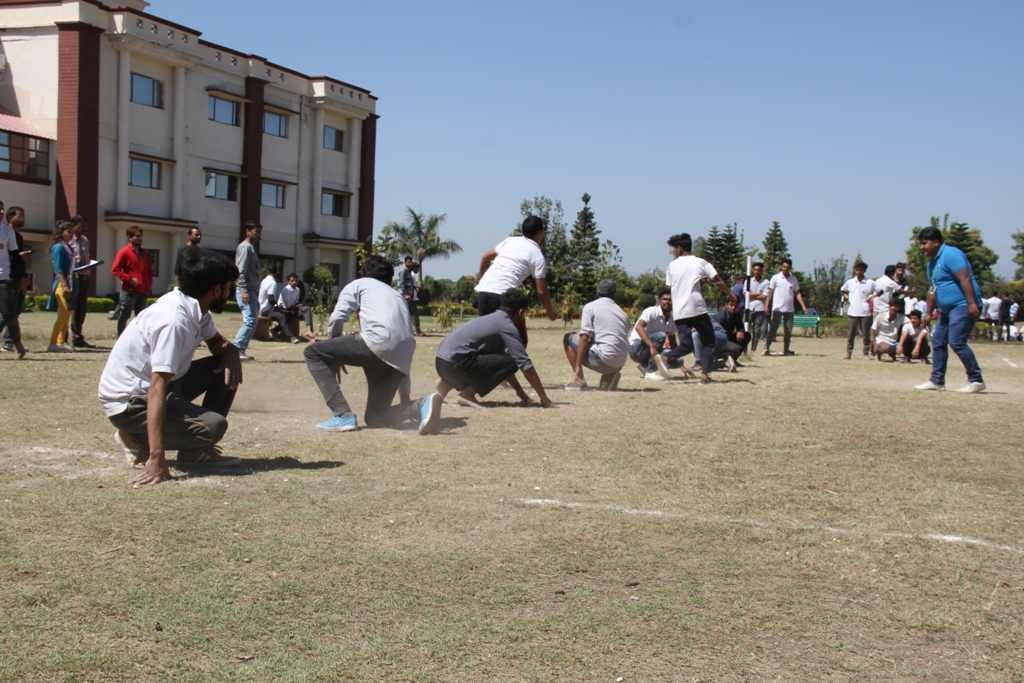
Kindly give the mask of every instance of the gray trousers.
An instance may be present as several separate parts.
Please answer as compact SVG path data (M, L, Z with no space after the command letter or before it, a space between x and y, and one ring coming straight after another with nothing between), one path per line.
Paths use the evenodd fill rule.
M749 346L751 353L755 351L759 341L767 337L765 328L766 320L765 311L754 311L749 311L750 329L750 336L751 342Z
M863 353L866 357L870 352L870 334L873 318L870 316L850 316L848 322L848 333L846 354L851 356L854 346L854 341L859 331L863 339Z
M784 353L789 351L794 321L795 312L788 312L772 311L770 330L766 340L766 351L770 348L771 344L776 340L778 330L780 323L784 325L783 347Z
M217 356L211 356L192 363L186 375L169 383L163 441L163 449L181 451L214 445L222 439L228 427L226 418L236 393L225 384L223 371L215 372L222 359ZM148 446L147 416L147 396L132 398L125 411L109 418L114 427L129 433L135 441ZM205 393L201 407L191 402Z
M353 412L343 395L332 367L342 365L362 368L366 377L368 393L364 419L365 424L370 428L389 427L407 420L420 420L420 402L412 401L391 406L395 393L404 388L403 394L409 392L410 382L408 376L383 361L371 351L359 333L326 339L310 344L304 350L306 365L333 416L341 416Z

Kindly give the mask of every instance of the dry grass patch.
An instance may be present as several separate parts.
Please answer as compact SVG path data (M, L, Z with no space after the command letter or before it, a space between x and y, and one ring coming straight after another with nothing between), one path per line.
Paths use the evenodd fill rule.
M294 345L254 343L224 449L246 460L239 472L187 472L177 481L134 491L94 393L106 354L33 355L26 364L0 358L0 564L0 680L33 681L449 681L518 679L544 681L820 680L1021 681L1024 610L1024 482L1016 417L1021 401L1024 345L977 345L990 391L980 396L914 393L909 387L928 376L924 367L841 360L843 341L796 338L794 358L758 358L709 388L682 381L647 383L628 365L618 392L566 392L552 388L571 377L560 345L561 326L531 329L530 351L560 410L515 407L512 392L495 391L485 412L445 404L440 435L420 438L412 428L320 435L312 427L328 415ZM438 335L421 340L414 367L414 395L430 390ZM53 316L25 315L31 349L39 350ZM360 374L351 374L344 388L360 415L366 392ZM111 336L113 323L89 316L96 340ZM953 361L950 386L962 371Z

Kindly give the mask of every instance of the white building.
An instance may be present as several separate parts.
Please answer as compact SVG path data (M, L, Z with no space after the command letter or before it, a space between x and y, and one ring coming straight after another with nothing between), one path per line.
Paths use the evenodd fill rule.
M144 229L144 247L153 253L155 294L173 282L172 264L190 226L203 229L203 246L233 254L248 219L263 223L262 258L278 261L284 273L327 262L343 284L355 277L355 248L372 240L377 98L367 90L324 76L307 76L255 56L200 40L200 32L148 15L146 0L0 0L0 199L8 206L24 206L27 218L25 237L34 252L30 268L41 291L49 291L52 280L49 252L54 221L80 214L89 219L93 256L106 262L92 279L97 295L107 295L120 288L108 269L118 249L126 244L125 229L134 224Z

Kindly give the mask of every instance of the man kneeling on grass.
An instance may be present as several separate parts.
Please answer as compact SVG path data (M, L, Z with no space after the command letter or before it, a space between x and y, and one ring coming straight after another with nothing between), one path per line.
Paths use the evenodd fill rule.
M436 432L440 421L441 395L433 392L419 401L408 401L411 386L409 372L416 345L408 305L403 296L390 287L395 267L379 254L367 258L362 267L362 277L353 281L342 290L328 324L328 339L308 345L304 351L307 366L334 417L317 425L318 429L326 431L352 431L357 429L357 420L340 389L340 377L348 365L362 367L366 377L368 395L364 419L368 428L391 427L407 420L419 420L419 434ZM343 326L352 314L358 314L360 333L342 336ZM403 396L398 405L391 405L397 391Z
M239 349L225 340L215 328L210 312L222 313L239 273L231 260L208 249L195 249L182 255L180 285L139 314L116 341L100 378L98 396L111 423L118 428L114 438L131 464L145 464L145 471L131 482L136 485L158 483L171 478L164 450L176 450L178 465L234 466L241 460L221 455L216 444L223 438L228 426L226 418L242 378ZM192 356L204 340L213 355L192 363ZM191 402L205 393L201 407Z
M876 317L872 324L871 331L871 338L875 353L876 360L881 361L883 356L887 355L895 362L899 346L900 337L905 321L905 317L902 313L904 306L902 298L894 294L888 303L888 313Z
M437 387L442 399L453 389L460 390L456 401L464 406L480 407L477 396L485 396L506 380L524 404L533 400L526 394L515 375L519 369L536 392L542 407L556 407L548 398L535 368L525 350L519 329L522 325L528 303L527 296L517 289L510 289L502 294L498 311L475 319L461 325L441 342L434 363L439 376Z

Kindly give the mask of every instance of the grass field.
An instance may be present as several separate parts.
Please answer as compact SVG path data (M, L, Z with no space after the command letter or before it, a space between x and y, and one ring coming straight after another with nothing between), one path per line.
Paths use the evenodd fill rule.
M445 404L440 434L420 438L414 428L322 435L313 426L329 416L301 358L301 346L255 342L231 419L224 452L245 459L236 472L180 471L177 481L135 490L95 395L106 353L44 354L53 314L23 315L31 361L0 357L0 681L928 681L1024 681L1024 466L1021 459L1024 345L975 344L990 390L980 395L917 393L910 388L928 377L926 366L840 360L844 341L795 338L796 357L755 359L710 387L690 381L644 382L630 363L616 392L557 390L571 375L561 350L562 324L531 321L530 352L559 410L515 406L513 392L496 390L483 411ZM439 333L420 340L413 368L414 396L432 389ZM101 345L111 346L115 323L91 314L85 329ZM361 375L351 374L343 387L360 415L366 392ZM949 388L962 384L963 369L953 358ZM239 325L221 316L221 329L230 339Z

